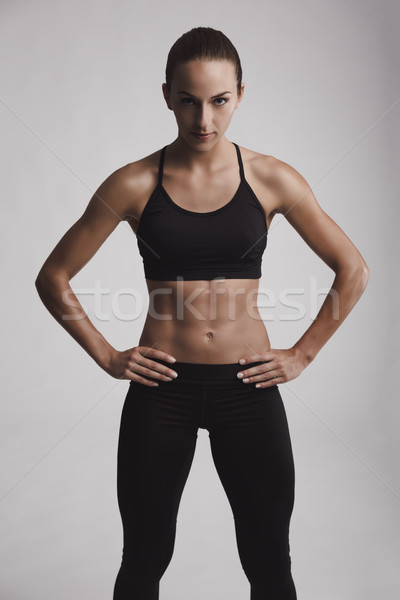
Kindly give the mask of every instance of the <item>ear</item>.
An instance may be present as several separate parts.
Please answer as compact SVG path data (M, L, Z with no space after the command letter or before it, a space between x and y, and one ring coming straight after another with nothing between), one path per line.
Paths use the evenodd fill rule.
M242 81L241 86L241 93L238 97L236 108L238 107L243 98L245 86L245 85Z
M170 102L170 96L167 89L166 83L163 83L162 86L162 90L164 97L165 100L169 109L172 110L172 108Z

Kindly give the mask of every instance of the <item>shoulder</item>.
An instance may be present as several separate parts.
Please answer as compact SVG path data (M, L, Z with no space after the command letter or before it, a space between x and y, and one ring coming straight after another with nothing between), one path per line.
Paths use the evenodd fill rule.
M138 221L143 207L155 187L157 182L159 160L161 149L150 154L133 162L127 163L110 173L97 190L97 195L105 197L114 204L114 207L121 220L132 221L132 225Z
M245 177L255 193L264 209L266 215L268 227L275 214L286 212L299 196L306 192L310 189L307 183L300 173L292 166L275 156L261 153L240 146L240 149L244 165Z

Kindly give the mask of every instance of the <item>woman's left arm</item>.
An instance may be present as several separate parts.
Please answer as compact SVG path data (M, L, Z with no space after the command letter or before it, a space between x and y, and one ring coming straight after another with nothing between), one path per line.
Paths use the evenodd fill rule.
M257 354L243 356L239 361L242 364L260 360L266 361L267 365L260 365L264 370L260 373L259 366L243 371L243 379L249 378L248 383L257 382L259 387L265 387L290 380L298 376L302 371L315 357L319 351L339 327L364 292L369 278L369 268L358 250L343 231L323 210L318 203L310 187L303 177L291 166L277 159L273 159L275 163L270 181L275 193L276 205L274 212L282 213L308 245L335 273L334 281L315 319L299 340L289 349L270 349L261 355Z

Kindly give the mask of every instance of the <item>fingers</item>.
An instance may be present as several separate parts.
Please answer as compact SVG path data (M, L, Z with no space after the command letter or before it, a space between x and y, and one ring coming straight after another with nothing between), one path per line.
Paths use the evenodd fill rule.
M274 359L273 349L270 349L262 354L247 355L249 356L244 356L239 359L239 364L248 364L253 362L262 361L270 361Z
M176 358L171 355L163 351L153 348L140 346L136 348L143 357L147 357L158 358L167 362L171 362L172 363L176 362Z
M133 375L125 378L128 379L132 381L136 381L147 386L148 386L152 387L160 385L157 382L151 381L142 377L135 373L131 373Z
M251 383L255 383L268 381L272 381L273 386L276 382L275 379L281 376L280 375L279 370L280 366L276 362L272 361L263 364L252 368L238 372L237 377L242 380L245 384Z
M173 370L164 365L145 356L143 350L152 350L148 354L154 354L162 360L169 362L172 356L162 351L145 348L140 350L139 354L139 358L137 358L129 366L130 371L137 374L141 382L146 382L147 386L149 384L148 380L139 376L142 375L163 381L170 381L179 375ZM149 383L153 385L154 381Z
M284 380L281 376L277 375L277 376L266 381L264 381L260 382L255 385L256 388L265 388L274 386L280 383L284 382Z
M271 362L261 364L247 369L244 369L238 372L237 375L238 378L243 380L247 378L253 380L271 370L276 370L279 365L276 361L269 361Z
M150 361L146 358L146 366L137 363L133 365L130 369L135 372L157 379L164 381L171 381L172 379L177 377L177 373L162 364L155 361Z
M257 384L256 387L264 387L264 383L266 383L270 382L275 385L277 379L281 377L279 373L276 369L273 370L269 371L262 374L261 375L250 378L248 382L246 383L250 383L252 382Z

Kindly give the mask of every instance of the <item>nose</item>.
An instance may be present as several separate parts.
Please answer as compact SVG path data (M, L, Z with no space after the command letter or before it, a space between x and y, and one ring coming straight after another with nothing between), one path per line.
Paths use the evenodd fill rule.
M206 133L211 133L212 114L212 110L209 106L205 105L199 105L198 109L196 113L196 127L200 130Z

